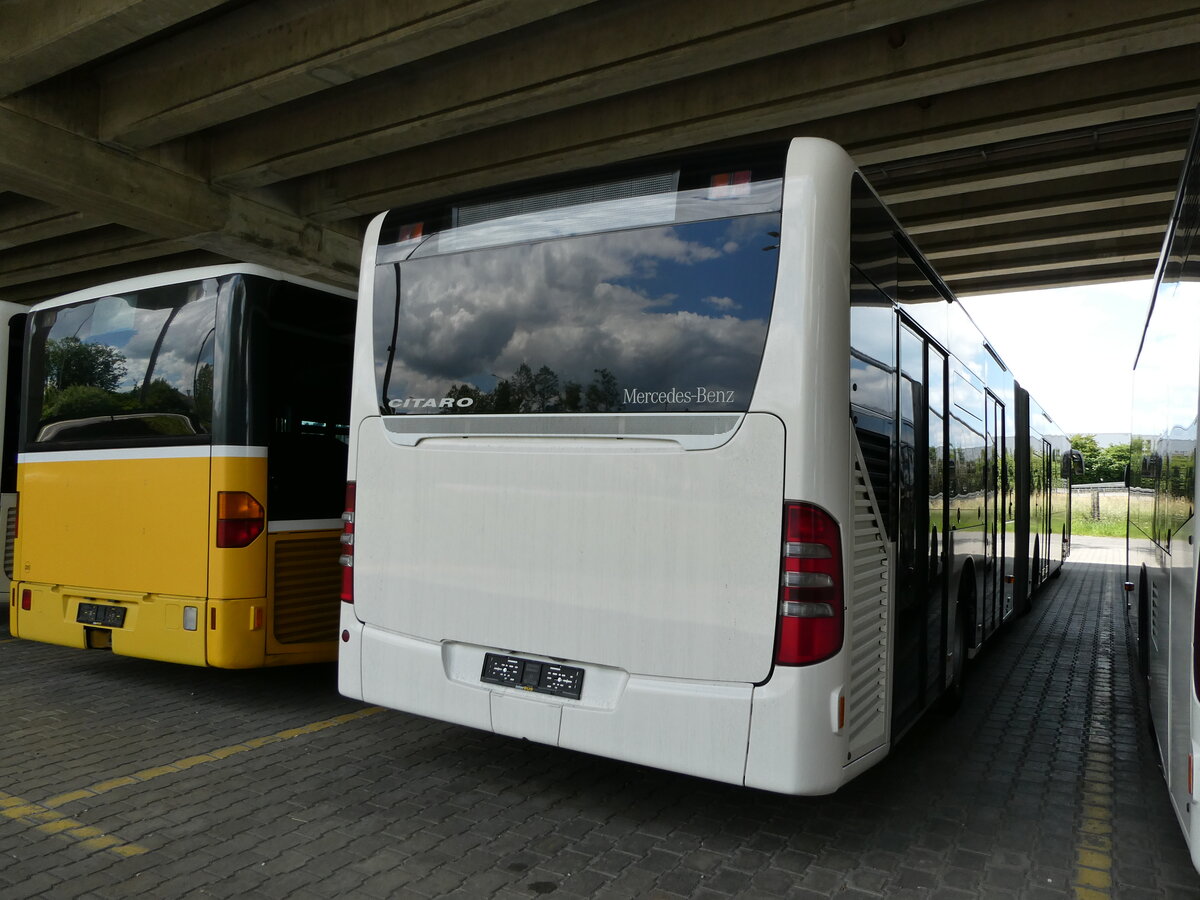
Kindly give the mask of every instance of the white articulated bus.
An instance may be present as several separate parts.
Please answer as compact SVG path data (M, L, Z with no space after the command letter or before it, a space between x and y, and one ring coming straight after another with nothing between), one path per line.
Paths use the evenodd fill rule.
M1198 549L1195 544L1195 509L1199 498L1195 476L1197 420L1200 392L1200 118L1192 138L1155 277L1153 298L1133 374L1127 570L1131 633L1136 635L1139 670L1147 679L1150 717L1173 805L1189 845L1193 862L1200 870L1200 810L1194 786L1195 758L1200 752L1200 670L1196 655L1200 643L1197 584Z
M1055 486L1030 482L1031 461L1019 462L1021 390L950 293L880 203L843 150L824 140L799 139L775 148L592 172L381 216L370 225L364 251L355 357L339 674L341 692L370 702L531 740L781 793L829 793L883 757L894 740L936 701L959 691L966 657L1030 598L1016 578L1020 528L1030 536L1029 495ZM1038 545L1050 572L1070 547L1061 537ZM1058 444L1058 486L1071 458Z

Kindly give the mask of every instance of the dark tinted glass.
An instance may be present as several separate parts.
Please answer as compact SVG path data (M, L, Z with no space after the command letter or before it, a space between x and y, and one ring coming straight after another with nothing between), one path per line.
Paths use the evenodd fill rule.
M215 327L218 281L212 278L198 283L154 288L135 293L109 296L34 313L30 336L25 431L26 445L53 447L91 443L128 445L208 441L212 426Z
M381 407L387 414L704 411L747 410L760 364L772 302L778 259L779 212L759 212L739 216L583 234L429 255L420 248L410 259L378 265L375 276L375 346ZM445 248L454 232L438 236Z

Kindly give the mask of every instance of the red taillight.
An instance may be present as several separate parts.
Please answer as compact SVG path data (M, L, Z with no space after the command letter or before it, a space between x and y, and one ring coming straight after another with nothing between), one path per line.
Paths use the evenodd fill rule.
M217 523L216 546L220 548L238 548L251 544L265 528L265 512L263 507L251 494L241 491L220 491L217 500Z
M801 503L785 504L784 533L779 601L779 635L776 663L780 665L807 665L830 658L842 648L844 618L842 564L839 528L830 515L817 507Z
M1193 614L1193 637L1192 654L1193 688L1196 699L1200 701L1200 578L1197 578L1196 595L1194 599ZM1126 590L1132 591L1134 587L1132 583L1127 582Z
M343 514L343 533L340 539L342 544L343 552L339 559L339 563L343 566L341 596L343 602L354 603L353 588L354 543L354 522L356 491L356 482L348 482L346 488L345 512Z
M750 170L740 170L732 172L718 173L711 176L708 194L708 199L722 199L749 196L751 192L751 182L752 174Z
M24 611L30 611L32 603L32 594L30 589L23 589L21 597L21 609Z

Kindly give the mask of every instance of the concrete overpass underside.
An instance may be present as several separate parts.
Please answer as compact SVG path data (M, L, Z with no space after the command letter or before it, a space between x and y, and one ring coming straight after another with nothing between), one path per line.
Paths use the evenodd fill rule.
M256 262L346 285L355 282L361 228L379 210L531 177L701 146L752 143L795 135L825 136L845 145L953 288L965 293L1118 280L1152 275L1200 89L1200 7L1192 0L853 0L753 0L253 0L0 0L0 299L28 302L119 277L225 259Z

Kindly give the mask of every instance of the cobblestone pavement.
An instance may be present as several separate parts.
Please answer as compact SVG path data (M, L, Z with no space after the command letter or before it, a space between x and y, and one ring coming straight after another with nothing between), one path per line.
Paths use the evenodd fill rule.
M884 762L830 798L789 798L726 786L531 744L370 707L336 696L333 667L244 672L198 670L0 639L0 898L249 897L279 898L506 897L1076 898L1197 898L1200 888L1166 797L1131 668L1124 620L1120 544L1078 541L1074 558L1027 615L1007 629L972 665L965 704L955 717L929 716Z

